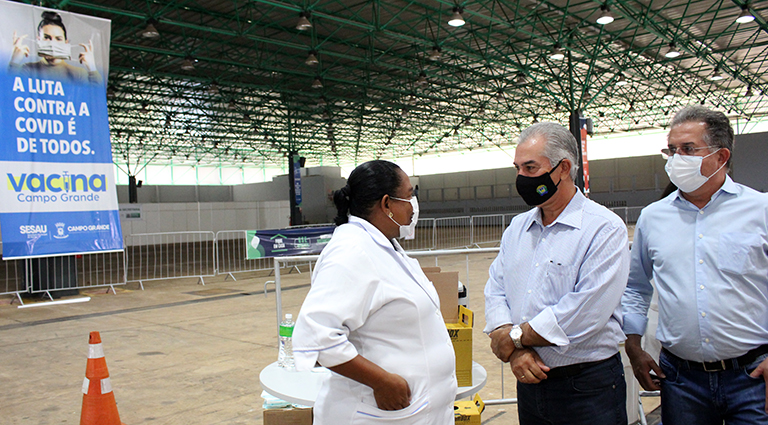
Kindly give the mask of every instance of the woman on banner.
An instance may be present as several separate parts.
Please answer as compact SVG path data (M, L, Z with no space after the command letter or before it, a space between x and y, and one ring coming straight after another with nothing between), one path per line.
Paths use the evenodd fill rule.
M15 30L13 36L13 49L9 66L9 70L13 72L32 75L37 77L77 83L85 83L102 84L102 78L97 70L92 40L85 44L79 44L85 50L79 54L79 61L85 68L76 67L67 62L71 57L71 46L60 14L50 11L44 11L37 29L37 53L41 60L34 62L22 63L23 59L29 56L30 47L23 42L28 35L19 36Z
M415 260L408 257L397 241L413 232L418 218L418 203L407 175L394 163L378 160L363 163L352 172L345 187L333 193L338 215L335 220L338 227L319 258L313 275L312 286L302 306L293 335L295 363L298 370L310 370L318 363L334 372L323 385L314 406L314 424L453 424L453 408L457 387L453 348L440 311L438 294Z

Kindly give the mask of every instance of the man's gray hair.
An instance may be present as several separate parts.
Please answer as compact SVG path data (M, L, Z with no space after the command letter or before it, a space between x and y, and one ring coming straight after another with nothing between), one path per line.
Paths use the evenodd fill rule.
M559 163L562 159L568 159L572 164L570 172L570 176L573 181L576 181L579 170L579 165L577 162L579 145L572 133L567 129L561 125L553 122L542 122L533 125L522 131L518 141L518 145L525 143L534 137L540 136L544 139L545 143L543 154L549 161L553 167Z
M685 107L676 113L671 122L670 129L678 125L689 122L698 122L705 123L706 127L703 140L707 146L713 146L728 149L732 154L734 146L734 131L727 117L722 112L711 110L702 106L696 105ZM729 159L725 166L730 169L731 159Z

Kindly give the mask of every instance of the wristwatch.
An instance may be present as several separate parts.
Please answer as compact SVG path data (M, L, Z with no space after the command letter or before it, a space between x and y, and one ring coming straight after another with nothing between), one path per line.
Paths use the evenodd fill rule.
M524 348L522 341L523 332L520 326L518 325L513 325L513 326L509 334L509 335L517 349L521 349Z

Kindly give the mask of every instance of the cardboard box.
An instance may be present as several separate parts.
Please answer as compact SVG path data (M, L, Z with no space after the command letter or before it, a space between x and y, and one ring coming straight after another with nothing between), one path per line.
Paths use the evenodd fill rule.
M458 306L458 312L459 320L455 323L447 323L446 326L453 345L456 358L456 373L458 386L472 386L472 343L473 337L472 333L473 321L473 312L463 306Z
M454 409L455 425L481 425L481 415L484 409L484 404L478 393L477 393L472 401L456 401L454 405Z
M459 321L458 310L458 272L441 272L439 273L425 273L427 277L433 284L439 296L441 311L445 323L455 323Z
M432 267L422 267L422 271L426 274L431 273L439 273L441 272L441 268L436 266Z
M313 419L313 413L312 408L294 408L272 409L265 409L263 412L263 425L312 425Z

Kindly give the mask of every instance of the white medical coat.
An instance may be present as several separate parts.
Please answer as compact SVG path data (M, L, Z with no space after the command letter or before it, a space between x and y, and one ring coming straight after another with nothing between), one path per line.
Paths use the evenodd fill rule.
M348 362L359 354L385 370L404 377L411 391L410 407L396 411L379 410L371 388L334 372L321 389L314 407L314 424L425 424L448 425L454 423L453 406L457 389L453 348L440 312L437 291L421 270L419 263L405 254L399 244L390 242L382 233L367 221L351 216L349 222L337 228L331 240L322 252L314 272L312 286L301 308L293 334L293 345L297 370L309 370L318 362L327 368Z

